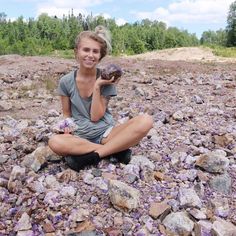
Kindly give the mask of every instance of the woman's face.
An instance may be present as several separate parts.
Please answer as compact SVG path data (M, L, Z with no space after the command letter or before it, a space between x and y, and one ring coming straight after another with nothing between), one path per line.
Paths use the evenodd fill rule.
M99 63L101 56L101 47L100 43L89 38L82 38L76 50L75 51L76 58L79 63L80 67L89 68L94 68Z

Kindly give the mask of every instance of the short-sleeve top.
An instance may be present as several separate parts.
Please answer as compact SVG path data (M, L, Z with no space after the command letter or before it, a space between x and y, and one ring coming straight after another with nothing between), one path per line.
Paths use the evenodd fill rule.
M114 121L112 116L110 112L107 108L103 117L97 122L91 121L90 114L91 104L92 100L92 96L86 98L82 98L76 85L76 78L77 70L74 70L60 78L58 89L58 94L62 96L66 96L70 98L72 118L78 127L74 134L80 136L78 137L84 138L90 140L95 139L101 136L106 130L114 125ZM107 85L101 87L101 94L106 97L115 96L117 95L116 89L115 85ZM100 75L100 71L101 70L97 69L97 79Z

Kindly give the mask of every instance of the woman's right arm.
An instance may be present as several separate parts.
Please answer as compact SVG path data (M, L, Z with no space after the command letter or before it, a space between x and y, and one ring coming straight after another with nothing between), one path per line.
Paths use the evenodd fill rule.
M70 98L66 96L61 96L61 98L62 110L64 119L72 117L71 116L71 109ZM72 131L68 128L70 127L65 127L64 132L65 133L67 134L71 132Z
M70 102L70 98L66 96L61 96L61 100L62 108L63 116L64 118L68 118L71 117L71 109Z

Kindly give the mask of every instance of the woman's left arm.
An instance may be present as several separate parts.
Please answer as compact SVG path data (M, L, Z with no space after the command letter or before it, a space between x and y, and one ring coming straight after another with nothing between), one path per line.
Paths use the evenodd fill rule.
M91 121L96 122L100 120L104 115L107 108L108 103L109 99L101 94L101 86L105 85L114 84L114 83L113 79L109 80L104 80L100 78L99 77L96 81L94 86L92 100L90 113Z

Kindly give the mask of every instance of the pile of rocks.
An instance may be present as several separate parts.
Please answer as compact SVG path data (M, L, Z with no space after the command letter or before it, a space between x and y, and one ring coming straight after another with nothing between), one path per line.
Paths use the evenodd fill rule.
M12 75L10 69L1 75L0 108L1 113L0 128L0 235L50 235L185 235L206 236L220 235L229 236L236 235L236 95L235 91L236 79L235 65L225 64L204 64L180 62L173 63L154 60L148 61L113 58L125 71L124 78L118 86L119 95L110 101L111 111L120 123L142 112L152 114L155 122L153 128L140 144L133 148L132 161L127 165L111 163L108 159L101 161L98 166L89 167L77 173L69 169L61 158L49 149L47 143L48 139L55 131L54 127L61 119L58 98L54 96L56 90L41 86L41 92L33 85L36 80L45 86L45 77L55 79L73 67L73 62L58 63L65 68L59 72L55 68L52 72L46 67L49 63L30 68L26 78L22 78L22 71L16 69ZM15 58L11 64L20 65L22 60ZM4 58L0 68L11 59ZM109 59L103 63L110 63ZM55 58L53 62L57 66ZM26 83L31 84L27 88Z

